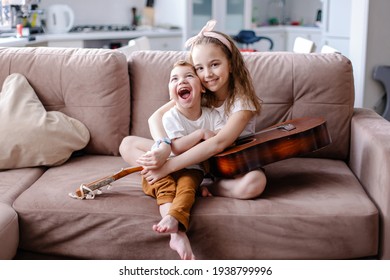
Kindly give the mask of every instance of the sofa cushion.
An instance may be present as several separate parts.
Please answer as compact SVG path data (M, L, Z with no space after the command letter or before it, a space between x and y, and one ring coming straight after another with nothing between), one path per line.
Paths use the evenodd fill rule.
M253 53L242 53L252 77L256 93L263 100L262 111L255 122L257 131L283 121L303 117L323 117L326 121L333 143L324 149L309 155L313 156L347 160L349 154L350 124L353 111L354 95L353 75L351 62L345 57L339 54L304 54L269 52L257 52ZM173 63L188 56L187 52L142 51L133 53L128 60L131 83L132 107L131 134L150 138L147 119L157 108L169 100L168 87L169 74Z
M11 206L4 203L0 202L0 260L11 259L15 256L18 247L19 239L18 222L18 218L17 214Z
M44 165L49 166L62 164L71 156L74 151L80 150L86 146L90 138L88 130L81 122L62 113L53 111L47 112L24 76L15 72L9 76L4 82L0 96L0 123L2 134L7 136L1 138L0 143L2 148L0 151L0 169L7 169L40 166Z
M81 49L37 47L39 48L0 48L0 87L9 75L13 73L19 73L25 76L28 80L47 111L59 111L82 122L89 130L91 138L85 149L86 153L99 154L119 155L119 145L123 138L129 134L130 106L128 69L125 56L119 51L99 49Z
M29 187L44 173L46 169L42 167L37 167L33 168L23 168L7 170L0 171L0 202L6 204L11 205L18 196Z
M370 200L354 175L343 161L327 159L303 158L293 158L268 165L265 169L268 181L266 191L260 198L252 200L240 200L221 197L198 198L192 210L188 235L192 243L194 252L198 259L335 259L365 257L378 254L378 211ZM111 190L106 190L93 200L79 200L70 198L68 194L78 188L81 183L87 183L115 172L126 166L121 158L105 156L90 156L73 158L61 166L51 168L14 202L14 206L20 218L19 222L21 230L20 247L25 250L39 253L89 259L177 259L178 255L168 247L169 235L155 233L152 229L152 225L161 219L155 199L145 195L142 191L139 174L132 174L113 183Z

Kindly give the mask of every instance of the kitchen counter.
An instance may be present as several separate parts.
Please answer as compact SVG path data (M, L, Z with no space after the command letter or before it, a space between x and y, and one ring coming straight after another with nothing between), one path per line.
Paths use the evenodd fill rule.
M0 47L22 47L32 45L40 44L44 44L50 42L73 41L105 40L128 40L139 37L144 36L151 38L177 37L181 38L183 32L179 29L170 30L172 29L155 28L155 29L142 30L128 31L102 31L80 32L73 32L61 34L34 34L29 37L35 37L35 40L31 40L30 42L28 38L18 38L14 37L0 38Z
M42 34L32 35L36 39L29 42L28 38L18 38L14 37L4 38L0 38L0 47L12 47L37 46L41 45L48 46L55 46L96 47L100 47L90 43L94 41L105 40L121 40L124 42L137 37L146 36L151 40L152 49L171 50L178 50L183 49L183 34L181 29L173 29L155 28L149 29L130 31L102 31L80 32L73 32L62 34ZM296 35L307 35L310 39L318 37L318 46L322 35L321 28L312 26L286 26L281 25L277 26L265 26L257 27L253 29L257 34L271 37L275 34L279 34L273 39L279 48L273 50L288 50L292 49L292 42ZM172 40L165 40L169 38Z
M264 31L268 32L273 31L283 31L287 32L291 31L296 32L316 32L321 33L321 28L319 27L313 26L295 25L297 26L291 25L277 25L275 26L262 26L253 28L254 31Z

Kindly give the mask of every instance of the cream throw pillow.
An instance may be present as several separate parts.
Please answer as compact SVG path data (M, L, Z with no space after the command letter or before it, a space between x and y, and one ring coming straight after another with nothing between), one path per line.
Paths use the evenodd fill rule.
M23 75L15 73L7 77L4 82L2 90L0 94L0 169L7 169L38 166L53 166L62 164L68 159L74 151L79 150L85 147L89 141L90 137L89 131L83 123L60 112L53 111L47 112L37 96L34 90Z

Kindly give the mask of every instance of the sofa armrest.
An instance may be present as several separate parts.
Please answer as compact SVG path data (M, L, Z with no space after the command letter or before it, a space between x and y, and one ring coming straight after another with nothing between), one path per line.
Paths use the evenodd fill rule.
M19 242L19 229L18 216L15 210L9 205L5 203L0 202L0 260L12 259L16 254Z
M355 108L351 124L350 160L349 165L351 169L355 174L378 209L380 214L380 234L379 257L385 259L390 259L390 164L390 122L385 119L372 110L369 109Z

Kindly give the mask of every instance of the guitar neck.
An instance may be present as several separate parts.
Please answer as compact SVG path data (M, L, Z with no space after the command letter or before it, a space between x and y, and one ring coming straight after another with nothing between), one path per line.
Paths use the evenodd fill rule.
M138 166L134 167L124 168L117 172L112 175L107 176L87 184L83 184L72 194L70 194L71 197L76 198L82 199L86 198L87 194L111 184L112 183L117 180L131 174L135 172L141 171L143 169L141 166Z
M255 136L263 134L271 131L278 130L290 131L296 129L296 128L293 124L289 123L285 124L283 124L275 126L270 128L264 129L260 131L247 135L241 136L237 138L236 143L238 144L241 142L246 140L247 139L255 137Z

